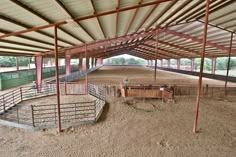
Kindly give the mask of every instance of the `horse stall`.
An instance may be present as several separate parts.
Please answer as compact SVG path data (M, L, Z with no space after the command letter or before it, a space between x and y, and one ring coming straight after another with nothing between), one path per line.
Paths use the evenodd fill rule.
M139 85L131 84L125 84L120 83L120 86L121 96L126 97L144 98L158 98L163 100L163 102L167 102L167 103L171 102L174 103L174 89L173 87L169 87L165 85L149 85L137 84Z

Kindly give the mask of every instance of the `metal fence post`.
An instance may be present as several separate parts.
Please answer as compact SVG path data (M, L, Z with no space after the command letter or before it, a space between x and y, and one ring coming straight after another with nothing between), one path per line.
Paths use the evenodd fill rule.
M15 104L14 95L14 91L12 91L12 97L13 107Z
M20 90L21 102L23 101L22 92L22 87L20 87Z
M5 104L5 100L4 95L2 95L3 101L3 107L4 113L6 109Z
M16 105L17 113L17 121L19 124L20 119L19 121L19 114L18 109L18 105Z
M97 102L96 104L97 100L97 98L94 102L94 119L96 122L96 108L97 110L96 106Z
M32 126L35 127L34 116L34 112L33 105L31 105L31 109L32 119Z

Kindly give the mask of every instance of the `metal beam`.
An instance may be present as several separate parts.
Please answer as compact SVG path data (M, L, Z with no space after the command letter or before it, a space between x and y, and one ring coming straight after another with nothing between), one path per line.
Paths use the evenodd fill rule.
M122 12L135 9L140 7L144 7L153 5L160 4L166 2L171 1L173 0L158 0L160 1L156 1L142 4L129 7L116 9L114 10L109 11L96 14L80 17L74 19L74 21L82 21L84 20L98 17L112 14L120 12ZM33 31L35 31L47 28L54 27L55 25L59 26L68 23L65 21L59 21L61 22L51 23L50 24L37 27L32 28L25 30L20 31L3 35L0 36L0 39L3 38L10 36L18 35L21 34ZM15 0L10 0L13 1L17 1Z
M55 50L55 69L56 85L56 89L57 105L57 114L58 122L57 120L58 124L57 122L58 126L58 131L61 132L61 119L60 104L60 93L59 80L59 76L58 61L58 51L57 42L58 44L57 37L57 26L55 26L54 29L54 34Z
M168 26L175 21L177 22L175 23L180 23L182 21L183 17L183 15L187 15L186 14L197 6L198 6L205 0L200 0L198 1L193 5L186 10L184 11L180 14L167 23L166 26ZM181 18L180 20L176 21L177 19Z
M175 5L178 0L172 0L170 4L156 17L152 20L152 22L145 28L148 29L154 24L157 22L158 22L159 19L170 9Z
M144 18L143 19L138 26L135 31L135 32L139 32L138 31L147 20L152 14L156 8L157 8L159 4L155 4L157 5L153 6L153 8L149 11L148 15Z
M117 11L116 16L116 22L115 27L116 25L115 32L115 37L118 37L118 24L119 12ZM119 9L120 5L120 0L117 0L117 5L116 10L117 10Z
M49 42L38 39L33 38L28 36L22 35L18 35L19 38L26 39L32 41L38 42L48 45L53 46L54 44ZM12 33L6 30L0 29L0 32L4 34L9 34ZM62 47L61 45L60 47Z
M211 7L214 9L209 10L210 15L211 14L217 11L218 11L223 8L230 5L236 1L233 0L231 0L227 2L226 1L222 1L225 2L225 3L219 6L216 6L215 8ZM204 17L204 13L203 11L202 15L197 16L196 19L200 19Z
M129 24L126 30L125 34L128 34L130 28L133 23L134 20L139 10L139 9L138 7L135 11L135 12L130 22L129 23ZM139 0L138 4L140 4L138 5L142 4L143 0Z
M28 29L32 28L31 27L31 26L24 24L22 22L14 20L8 17L6 17L2 15L0 15L0 19L1 19L14 24L25 28ZM53 39L54 37L54 36L44 32L40 30L39 30L35 32L39 32L37 33L41 34ZM59 41L61 41L68 44L72 45L72 43L60 38L59 37ZM62 47L61 45L60 47Z
M174 34L173 35L188 39L192 39L191 40L196 42L198 43L202 43L203 40L201 39L196 38L189 35L180 33L173 30L164 29L166 30L164 31L170 34ZM206 45L209 46L214 47L220 50L227 51L229 51L229 48L215 44L216 43L206 42ZM236 53L236 50L232 50L232 53Z
M74 19L75 17L66 7L60 0L55 0L60 7L69 15L71 19ZM76 22L76 23L78 26L78 27L82 28L85 33L86 31L86 34L92 38L94 40L96 39L90 34L92 33L90 33L80 24ZM85 42L84 39L83 42Z
M9 0L12 2L25 10L26 10L32 14L40 18L48 23L53 23L53 22L40 14L35 11L24 4L20 2L17 0ZM84 41L79 38L70 33L64 29L59 27L60 26L56 24L60 29L62 31L72 37L78 40L83 43L83 42Z
M168 20L172 18L174 15L180 11L182 10L180 9L182 9L188 5L192 0L187 0L183 3L181 4L183 5L181 5L173 11L167 16L163 19L162 20L161 22L156 25L157 29L159 27Z
M227 95L227 87L228 77L230 66L231 54L233 39L233 33L231 33L230 43L230 47L228 48L230 48L228 58L227 71L225 81L225 95Z
M204 64L205 52L205 48L207 44L207 34L208 22L209 10L210 0L206 0L206 9L205 18L204 33L202 43L203 44L202 47L201 62L200 67L199 78L197 94L196 103L195 117L194 122L193 132L196 133L197 127L198 116L199 108L200 99L202 83L202 76Z
M106 37L106 35L103 28L99 19L99 17L96 17L98 23L104 37L105 39ZM91 2L94 13L95 16L97 14L95 6L93 0L90 0L90 2Z
M18 42L5 39L0 39L0 44L1 42L4 43L13 44L17 45L30 47L35 48L44 49L46 51L52 50L54 49L47 48L40 46L30 44Z

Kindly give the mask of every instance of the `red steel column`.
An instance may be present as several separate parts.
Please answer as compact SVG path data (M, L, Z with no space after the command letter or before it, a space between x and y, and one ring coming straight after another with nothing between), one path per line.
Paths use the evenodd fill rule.
M177 59L177 69L180 69L180 59Z
M65 61L66 67L66 75L70 75L71 71L70 70L71 66L70 68L70 62L71 56L70 55L66 55Z
M97 58L97 64L99 65L103 65L103 59L101 58Z
M212 59L212 74L215 74L216 64L216 58L214 56Z
M16 57L16 71L19 71L19 59L20 58Z
M155 69L154 80L156 81L157 67L157 60L158 46L158 36L159 38L158 33L158 29L156 32L156 43L155 47L156 45L155 50Z
M168 68L170 68L170 59L166 60L168 61Z
M97 58L95 58L95 66L97 66Z
M85 72L86 70L85 81L85 93L88 94L88 71L89 59L87 55L87 46L85 43L85 54L86 62L86 66L85 70L86 68Z
M57 108L58 124L58 131L61 132L61 121L60 106L60 94L59 81L59 77L58 62L58 42L57 38L58 40L57 35L57 26L55 26L54 29L54 43L55 49L54 47L55 51L55 64L56 72L55 70L56 74L55 72L56 82L56 88L57 104Z
M91 68L95 67L94 66L94 59L95 58L91 57Z
M35 59L36 75L36 87L38 92L42 91L40 89L40 88L42 84L42 67L43 69L42 65L43 61L43 57L41 56L36 56Z
M204 29L204 33L202 42L203 42L202 48L201 59L200 69L199 76L198 88L197 92L196 105L195 115L194 122L193 132L196 133L198 117L199 108L200 98L202 82L202 76L204 64L205 50L207 39L208 22L209 8L209 6L210 0L206 0L206 7L205 18Z
M193 57L191 60L191 71L195 71L194 66L195 63L193 62L195 61Z
M227 67L227 72L225 82L225 95L227 95L227 88L228 76L230 67L231 53L232 47L233 37L233 33L231 33L230 48L229 46L230 50L229 48L228 62Z
M79 71L82 71L83 69L83 57L81 53L79 56Z

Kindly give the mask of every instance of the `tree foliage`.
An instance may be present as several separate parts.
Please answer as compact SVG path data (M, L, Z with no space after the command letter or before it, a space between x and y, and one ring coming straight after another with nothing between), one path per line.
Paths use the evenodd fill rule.
M0 66L3 67L12 67L16 66L16 57L10 56L0 56ZM27 66L29 62L29 59L31 58L23 57L19 57L18 60L18 65L21 66Z
M117 58L109 58L104 60L105 65L106 64L110 64L123 65L134 65L132 64L139 65L147 63L144 61L146 60L141 59L129 58L125 59L124 57L119 57Z

